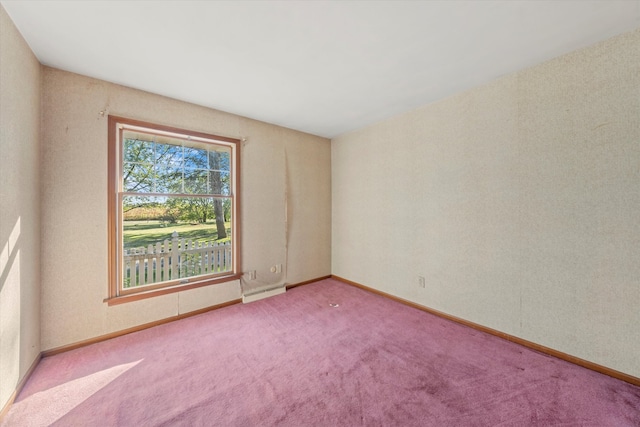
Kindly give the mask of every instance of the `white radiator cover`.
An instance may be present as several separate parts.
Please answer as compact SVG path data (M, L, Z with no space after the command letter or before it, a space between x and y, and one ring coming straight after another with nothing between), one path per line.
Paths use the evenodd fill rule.
M252 302L273 296L285 293L286 291L286 285L277 285L279 286L264 289L260 289L250 290L249 289L247 293L243 293L242 298L243 303L248 303Z

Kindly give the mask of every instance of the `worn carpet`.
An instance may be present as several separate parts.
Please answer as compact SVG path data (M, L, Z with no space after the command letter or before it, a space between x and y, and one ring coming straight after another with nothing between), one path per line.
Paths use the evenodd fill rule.
M640 426L640 387L625 383L344 284L330 279L289 290L286 294L245 305L235 305L43 359L1 424L5 426L272 426Z

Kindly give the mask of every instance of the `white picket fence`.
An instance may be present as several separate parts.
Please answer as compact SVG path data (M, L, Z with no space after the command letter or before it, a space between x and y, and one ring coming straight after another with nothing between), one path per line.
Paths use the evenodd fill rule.
M150 245L146 248L136 248L124 251L123 261L124 287L132 287L172 280L183 279L200 275L232 271L232 250L230 241L223 244L212 242L194 242L193 239L180 238L175 230L171 240L167 239L154 245Z

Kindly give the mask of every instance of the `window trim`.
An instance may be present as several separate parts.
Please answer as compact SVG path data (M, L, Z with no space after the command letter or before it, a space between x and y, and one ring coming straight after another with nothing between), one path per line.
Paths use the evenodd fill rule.
M192 289L241 279L242 272L240 247L241 237L241 200L240 196L241 180L241 139L226 137L146 122L117 116L109 115L108 120L108 261L108 297L102 300L110 305L114 305ZM234 144L232 152L234 169L233 174L235 178L232 188L233 207L232 216L233 220L232 235L233 260L235 272L220 276L210 277L202 280L185 283L172 283L153 286L146 286L142 290L120 289L119 276L119 267L121 255L120 238L118 231L119 223L116 211L120 206L121 195L118 191L119 172L121 168L122 157L118 145L118 124L122 124L170 133L186 137L201 138Z

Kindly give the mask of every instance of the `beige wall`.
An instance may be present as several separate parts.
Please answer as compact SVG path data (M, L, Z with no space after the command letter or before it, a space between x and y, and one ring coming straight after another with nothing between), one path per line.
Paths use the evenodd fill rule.
M640 377L640 29L397 117L332 140L332 273L435 309ZM418 288L416 276L426 277L426 289Z
M40 352L40 223L39 174L41 66L15 27L2 6L0 6L0 224L0 410L7 403L16 387Z
M245 284L250 287L284 283L292 284L330 274L331 195L330 184L330 141L325 139L74 74L44 67L43 87L42 240L42 349L46 350L239 298L241 294L239 281L108 307L103 301L107 294L107 118L99 112L209 133L247 139L242 148L242 253L243 271L257 270L257 281ZM269 270L274 264L285 264L284 274L272 274ZM288 223L285 214L285 206L289 208Z

